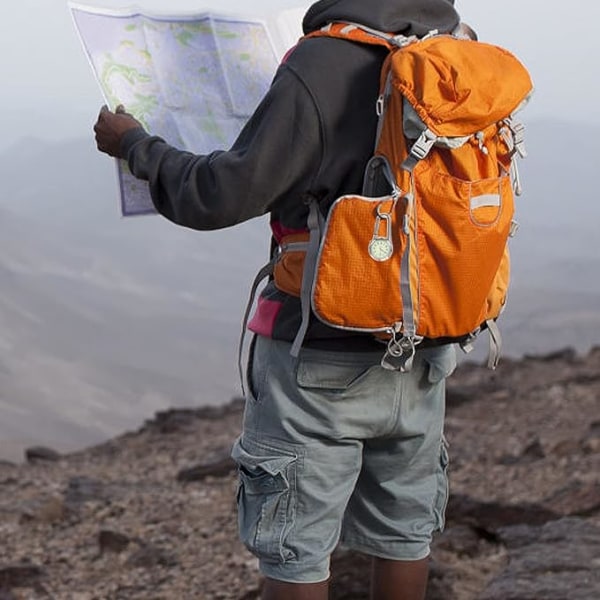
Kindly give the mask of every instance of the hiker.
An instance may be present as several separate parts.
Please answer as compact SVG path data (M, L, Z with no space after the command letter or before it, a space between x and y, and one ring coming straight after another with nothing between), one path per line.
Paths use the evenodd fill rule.
M311 318L297 359L289 351L302 322L300 299L278 288L271 279L262 291L248 328L254 334L250 348L243 432L232 450L240 473L239 508L240 537L259 560L265 579L263 599L327 599L330 556L340 540L346 547L373 557L372 596L375 600L424 599L432 533L442 528L447 497L447 454L443 438L445 379L456 366L453 345L419 344L411 370L404 372L381 368L382 344L373 335L335 329ZM300 42L277 72L270 89L231 148L202 156L179 150L147 131L121 107L114 113L103 107L94 128L99 151L126 159L134 176L148 181L156 211L176 224L199 230L221 229L269 213L275 249L284 237L306 231L309 200L317 200L323 214L336 198L361 191L364 168L373 152L377 123L375 108L385 48L316 37ZM422 36L435 29L442 33L452 32L460 22L451 0L321 0L310 7L302 24L307 34L333 21L356 22L382 31Z

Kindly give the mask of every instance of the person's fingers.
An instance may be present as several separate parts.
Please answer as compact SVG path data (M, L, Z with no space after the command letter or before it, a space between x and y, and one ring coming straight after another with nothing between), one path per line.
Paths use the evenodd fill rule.
M126 110L123 104L119 104L116 108L115 113L122 113L122 114L126 113Z

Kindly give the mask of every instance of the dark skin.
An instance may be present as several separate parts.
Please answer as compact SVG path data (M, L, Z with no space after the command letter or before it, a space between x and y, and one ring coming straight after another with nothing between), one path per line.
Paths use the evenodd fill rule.
M428 575L428 559L413 561L390 560L374 557L372 561L371 600L424 600ZM120 145L122 137L129 130L142 127L141 123L125 111L123 106L119 105L114 113L105 106L101 108L94 130L98 150L115 158L124 158L121 154ZM264 585L262 595L263 600L328 600L328 582L299 584L284 582L267 578Z
M374 557L372 564L371 591L370 600L424 600L428 576L428 558L416 561L403 561L391 560ZM328 582L309 584L290 583L267 579L263 588L262 600L328 600Z
M122 137L128 130L142 127L141 123L128 113L122 105L119 105L113 114L105 105L101 109L96 123L94 126L95 137L98 150L111 156L117 158L122 158L120 150L120 144Z

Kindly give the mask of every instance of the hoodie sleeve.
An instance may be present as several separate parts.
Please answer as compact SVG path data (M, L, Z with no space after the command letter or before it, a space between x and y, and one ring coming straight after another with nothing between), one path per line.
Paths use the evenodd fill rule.
M270 89L229 151L214 151L207 155L198 155L172 147L159 137L149 135L141 129L129 130L122 140L121 149L134 176L148 181L153 202L158 212L173 222L186 227L202 230L225 228L266 213L274 208L282 199L299 198L308 190L319 169L322 159L322 135L319 114L312 97L303 83L292 70L283 65L279 70Z

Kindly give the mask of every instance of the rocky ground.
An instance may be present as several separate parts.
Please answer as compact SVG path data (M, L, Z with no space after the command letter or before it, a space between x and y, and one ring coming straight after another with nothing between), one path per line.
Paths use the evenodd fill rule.
M236 477L228 453L233 440L240 430L242 402L233 402L226 407L168 411L157 415L140 429L81 452L61 456L47 448L30 448L23 464L0 463L0 600L32 599L101 600L258 599L261 583L255 560L237 541L235 505ZM449 382L447 432L451 455L451 491L445 532L434 543L428 600L598 600L600 596L600 347L581 357L568 350L547 356L504 361L495 373L471 364L463 364ZM367 598L368 564L361 557L339 550L333 559L332 600Z

